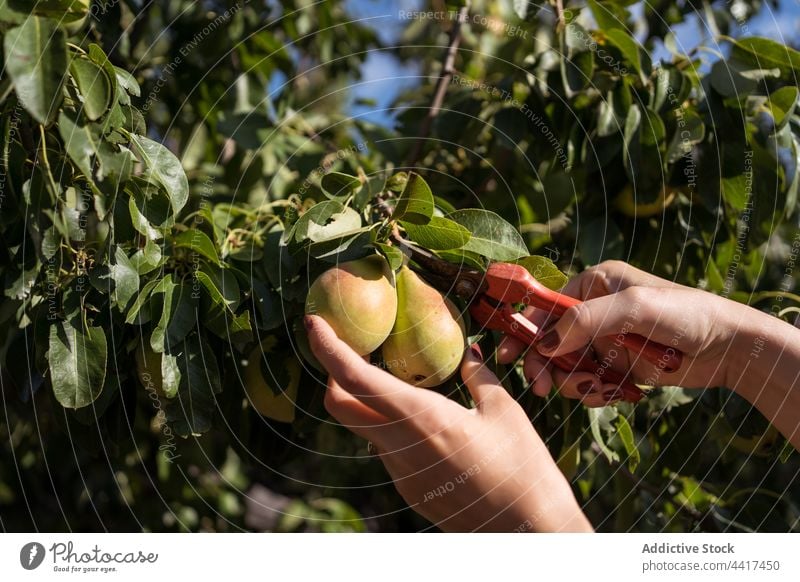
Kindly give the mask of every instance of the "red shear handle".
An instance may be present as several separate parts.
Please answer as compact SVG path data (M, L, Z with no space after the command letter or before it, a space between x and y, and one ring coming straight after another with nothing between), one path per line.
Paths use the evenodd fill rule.
M521 303L552 312L557 316L562 316L567 309L581 303L578 299L551 290L541 284L521 265L506 263L492 263L486 271L486 295L500 302L511 303ZM667 372L676 372L682 364L683 353L678 350L650 340L638 334L623 333L619 338L620 343L634 352L641 354L644 359Z

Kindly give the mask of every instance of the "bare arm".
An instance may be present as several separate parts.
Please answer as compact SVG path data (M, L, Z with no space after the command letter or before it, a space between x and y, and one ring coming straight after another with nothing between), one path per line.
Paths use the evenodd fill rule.
M732 372L728 386L753 404L792 444L796 449L800 450L800 329L762 312L745 307L749 312L749 321L737 334L736 358L732 358Z
M564 396L582 399L587 406L605 406L623 396L616 387L589 373L560 371L549 364L548 357L591 347L600 360L621 371L629 370L637 383L652 385L677 385L689 388L725 386L734 390L754 405L796 448L800 448L800 330L768 314L707 292L671 283L618 261L609 261L592 268L571 280L563 292L584 300L582 304L569 310L557 321L544 327L539 342L526 355L524 369L534 393L544 397L554 382ZM637 333L684 352L683 364L678 371L669 373L614 342L623 333ZM500 362L511 362L519 356L524 346L506 337L497 354ZM539 324L546 324L547 314L529 310L527 315Z

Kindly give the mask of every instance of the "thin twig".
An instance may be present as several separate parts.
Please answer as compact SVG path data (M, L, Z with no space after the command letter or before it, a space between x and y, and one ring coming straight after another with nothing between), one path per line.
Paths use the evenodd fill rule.
M456 54L461 41L461 24L467 20L471 0L465 0L465 4L460 9L456 21L451 29L448 47L444 62L431 105L421 124L418 138L406 165L412 168L418 160L425 142L430 133L432 122L438 114L442 106L446 94L447 88L450 83L455 70L454 66Z
M563 0L555 0L555 8L557 23L557 30L562 30L565 25L565 17L564 13Z

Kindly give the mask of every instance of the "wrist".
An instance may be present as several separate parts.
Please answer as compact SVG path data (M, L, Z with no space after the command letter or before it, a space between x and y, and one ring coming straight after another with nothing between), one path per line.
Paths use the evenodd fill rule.
M531 495L531 499L521 507L522 511L518 512L516 519L519 523L513 524L510 529L515 532L560 533L594 532L593 527L579 505L566 479L559 473L559 482L553 484L549 487L543 484ZM543 491L549 492L546 496L541 495Z
M734 335L729 352L726 378L728 387L754 404L756 397L775 374L776 361L784 352L787 341L787 329L791 328L788 324L771 315L751 307L740 304L734 324Z

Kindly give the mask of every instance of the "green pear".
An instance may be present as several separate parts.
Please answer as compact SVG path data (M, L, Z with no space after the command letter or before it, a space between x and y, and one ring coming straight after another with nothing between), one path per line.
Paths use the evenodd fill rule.
M456 306L405 265L397 275L398 312L392 332L382 347L383 358L388 371L405 381L420 387L432 387L442 384L456 372L462 359L466 345L466 338L464 322Z
M397 311L397 297L393 273L385 259L376 254L366 258L340 264L322 273L310 286L305 305L305 313L318 315L324 318L340 338L360 355L366 355L376 350L384 342L391 332Z

